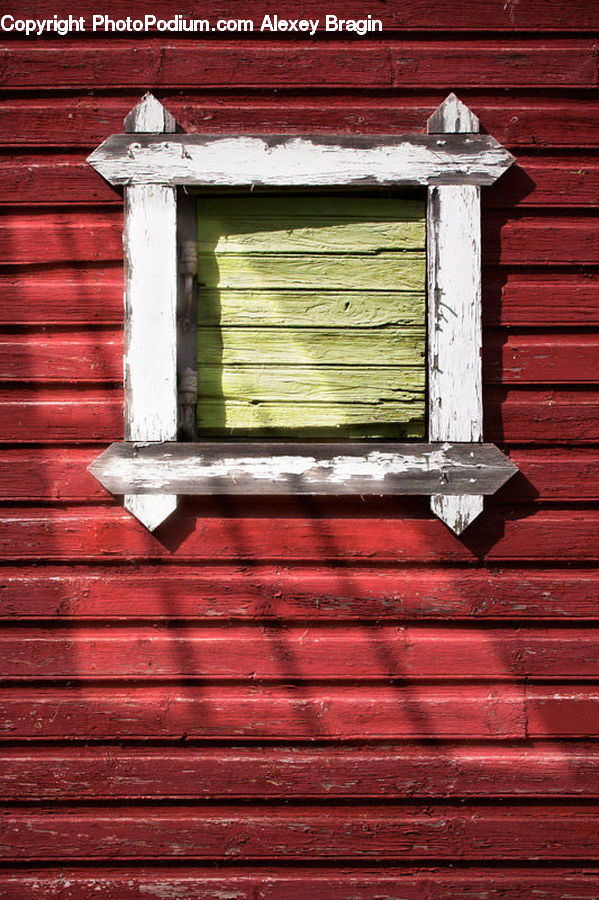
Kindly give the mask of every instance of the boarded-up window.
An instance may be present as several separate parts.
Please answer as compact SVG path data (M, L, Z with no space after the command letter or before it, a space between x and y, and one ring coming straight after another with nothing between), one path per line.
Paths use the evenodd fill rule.
M198 199L198 323L198 432L203 436L392 437L423 438L425 431L425 201L402 197L276 195Z

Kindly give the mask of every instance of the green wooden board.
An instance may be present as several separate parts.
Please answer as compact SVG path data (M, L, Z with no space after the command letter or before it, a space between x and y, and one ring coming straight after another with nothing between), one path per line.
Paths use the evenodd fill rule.
M395 251L397 247L407 250L425 250L425 227L423 221L364 221L339 218L298 218L285 220L247 217L243 219L220 220L214 219L200 220L198 232L199 253L229 254L282 253L327 253L373 253L383 251Z
M402 288L408 291L423 290L425 275L425 253L418 251L384 252L376 254L332 254L328 255L292 254L259 254L247 255L225 254L218 256L211 254L198 254L198 285L209 287L258 289L283 288L354 290L378 289L387 291Z
M291 290L222 290L205 288L198 293L202 324L216 326L247 326L330 327L333 322L334 327L392 325L423 325L425 314L425 297L423 292L389 292L370 290L359 291Z
M424 437L425 406L425 221L423 201L392 198L276 195L255 197L201 198L198 202L198 426L200 434L326 437Z
M291 432L302 433L313 429L316 437L333 436L347 428L353 428L356 435L377 437L393 431L397 435L416 437L422 432L424 413L424 400L418 403L387 402L378 404L281 402L277 403L255 401L246 403L229 399L213 400L205 398L198 403L198 425L202 432L220 432L240 435L258 431L279 431L285 435ZM369 426L387 426L382 430L374 428L370 431Z
M424 376L421 367L313 366L258 365L254 366L200 366L198 374L199 396L208 399L227 397L232 400L250 401L254 399L262 401L293 400L316 402L369 403L398 400L413 403L421 402L424 385Z
M198 366L223 364L292 363L299 365L340 364L378 366L401 365L422 365L425 351L425 330L423 326L406 326L355 329L351 328L202 328L198 329Z

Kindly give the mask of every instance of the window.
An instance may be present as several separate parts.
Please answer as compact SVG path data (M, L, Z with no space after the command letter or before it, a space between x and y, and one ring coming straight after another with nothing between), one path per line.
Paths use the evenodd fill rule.
M89 469L112 493L124 495L124 505L152 531L176 508L178 494L233 493L319 493L430 494L432 510L458 534L483 511L483 495L494 493L516 469L495 446L482 443L480 252L480 188L495 181L514 160L491 136L478 134L478 119L451 94L427 121L428 134L400 136L178 135L173 117L149 94L125 119L126 134L110 137L88 160L110 183L125 187L125 442L111 446ZM372 257L386 262L364 289L384 296L390 284L404 302L411 292L421 317L412 324L401 319L401 302L394 311L399 321L380 326L382 347L394 328L405 330L394 344L396 371L384 386L382 402L369 405L363 398L377 395L379 368L356 334L331 343L375 375L353 380L351 401L327 400L330 385L321 382L337 366L337 391L343 391L342 364L326 360L326 336L316 354L316 325L308 345L283 325L287 342L276 361L265 343L255 348L241 324L228 326L222 317L234 315L234 291L245 290L244 316L256 308L267 319L276 313L277 284L269 285L266 269L255 269L261 253L247 247L258 239L272 252L276 242L301 241L290 267L296 277L321 263L322 283L333 276L339 257L330 251L341 233L345 253L350 239L374 250ZM281 195L288 190L341 193L328 201L339 215L322 227L274 228L276 204L302 221L301 195L292 200ZM259 394L269 389L267 366L303 366L303 396L311 390L324 399L297 401L311 417L292 418L289 402L276 394L264 401ZM198 354L194 287L196 219L192 190L244 191L243 198L205 199L200 228L199 278L205 280ZM386 202L381 192L426 188L426 253L403 242L423 225L421 206L396 203L404 219L379 214ZM423 278L426 269L426 338L427 442L401 440L423 436ZM375 217L364 215L368 198L345 195L345 191L377 191ZM271 205L261 227L239 224L243 217L258 217L260 205ZM391 249L380 247L380 224L394 232ZM345 265L340 296L357 275L357 268ZM196 442L196 403L200 429L217 438ZM344 441L313 440L336 432L347 428ZM286 427L294 439L283 443L270 437ZM269 381L280 386L299 381L294 374ZM324 252L312 255L309 244L322 238ZM278 196L253 197L254 189L280 192ZM375 441L384 426L396 440ZM234 272L246 278L246 287L235 286ZM261 437L232 442L231 434ZM269 254L283 265L288 253ZM197 359L201 397L197 404ZM271 325L258 329L262 341ZM260 361L252 370L251 351ZM360 406L370 406L367 421ZM260 275L255 288L247 281Z
M423 197L331 194L206 197L198 199L198 335L197 352L199 437L354 438L425 438L426 339L425 310L425 205Z

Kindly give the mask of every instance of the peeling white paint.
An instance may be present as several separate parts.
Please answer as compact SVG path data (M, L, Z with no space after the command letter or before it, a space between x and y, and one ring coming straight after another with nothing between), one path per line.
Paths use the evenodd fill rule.
M480 463L475 461L468 463L453 460L439 449L425 455L372 452L363 457L344 455L319 460L310 456L276 456L224 457L217 461L199 456L192 459L169 458L166 452L163 460L140 457L134 460L115 459L111 466L111 474L142 484L153 483L156 487L163 486L170 478L187 479L234 479L248 476L256 480L276 480L300 477L307 482L345 483L354 478L360 478L383 482L386 478L404 475L409 472L429 472L441 469L463 468L469 465L475 470L480 468Z
M429 441L482 441L481 292L481 236L480 187L476 185L452 185L429 187L427 217L428 339L429 347ZM454 496L432 495L431 510L459 535L483 510L483 496ZM452 93L429 119L428 129L450 133L478 131L478 119Z
M125 227L123 236L126 270L125 303L125 346L124 369L125 395L125 435L130 440L160 441L175 440L177 432L177 338L176 319L177 297L177 202L175 189L162 185L135 185L125 190ZM154 530L177 506L176 495L155 496L125 496L124 507L150 530ZM174 121L168 121L165 109L148 94L128 118L130 127L141 132L151 128L176 127Z
M144 453L144 447L139 446L131 453L122 445L113 445L89 468L107 488L118 493L123 490L145 492L176 491L183 494L228 493L233 492L239 482L242 489L278 493L276 485L286 485L288 489L317 493L328 487L347 490L355 482L359 491L385 492L403 479L402 489L409 493L420 493L428 478L428 486L449 491L459 483L461 490L471 485L494 490L512 474L516 467L491 445L481 446L480 453L465 453L463 447L455 448L450 445L426 449L421 446L410 453L405 443L400 451L373 450L369 452L316 456L306 450L293 454L272 452L228 455L224 447L212 448L207 456L198 445L181 445L181 452L174 452L166 447L159 452ZM266 482L272 490L263 490Z
M119 136L109 138L89 156L88 161L111 184L193 184L209 186L245 186L249 185L329 187L352 184L428 184L436 182L491 184L509 167L514 158L497 142L488 136L463 139L461 148L451 149L446 138L431 137L427 145L425 137L398 139L375 137L371 146L337 143L332 140L290 136L274 136L269 139L257 136L228 137L205 135L187 135L152 141L125 140Z

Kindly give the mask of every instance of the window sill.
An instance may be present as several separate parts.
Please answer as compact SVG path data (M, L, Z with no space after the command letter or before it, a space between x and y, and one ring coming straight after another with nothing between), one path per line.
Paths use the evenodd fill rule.
M112 494L234 495L431 495L492 495L517 471L517 467L492 443L402 443L392 442L240 441L230 440L189 443L153 443L131 442L114 443L90 465L89 470Z

